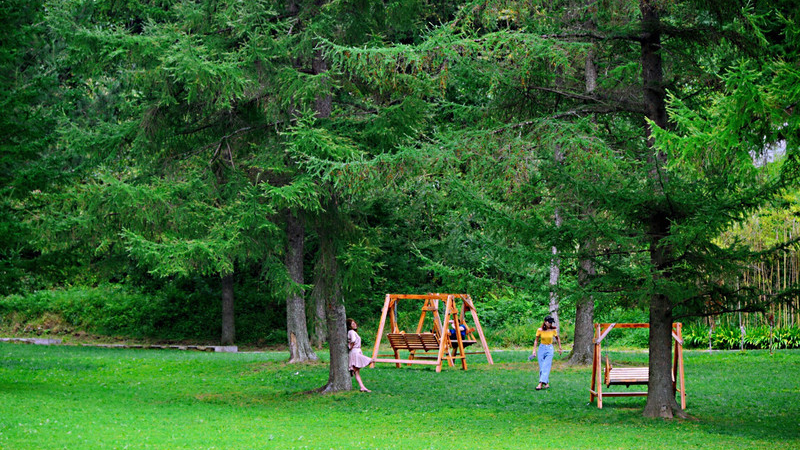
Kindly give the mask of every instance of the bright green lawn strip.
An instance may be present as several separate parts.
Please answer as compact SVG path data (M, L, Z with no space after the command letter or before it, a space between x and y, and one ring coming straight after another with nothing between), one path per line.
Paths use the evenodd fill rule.
M796 448L800 443L800 412L797 378L800 352L735 354L690 352L687 356L689 411L697 421L653 421L640 417L645 398L609 398L603 411L588 405L589 368L567 369L556 364L550 391L535 392L537 364L525 362L525 352L497 352L495 367L473 362L468 372L448 368L438 375L431 368L395 368L389 364L364 372L365 381L375 392L369 396L355 392L324 396L299 394L322 385L327 378L327 365L286 366L284 354L211 354L173 351L129 350L31 346L0 344L0 412L0 443L0 448L328 448L453 448L522 448L549 441L565 448L672 448L677 441L685 448ZM637 364L646 362L646 354L612 354L616 362Z

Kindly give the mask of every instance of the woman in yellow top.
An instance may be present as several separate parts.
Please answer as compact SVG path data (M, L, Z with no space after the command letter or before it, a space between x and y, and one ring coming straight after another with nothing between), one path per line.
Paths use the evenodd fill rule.
M537 343L542 342L538 347L539 379L539 383L535 389L538 390L549 388L549 376L551 368L554 351L553 343L554 339L558 344L558 351L561 356L562 352L561 344L557 329L555 325L555 320L548 315L544 320L542 327L537 330L534 345L533 352L530 359L537 356Z

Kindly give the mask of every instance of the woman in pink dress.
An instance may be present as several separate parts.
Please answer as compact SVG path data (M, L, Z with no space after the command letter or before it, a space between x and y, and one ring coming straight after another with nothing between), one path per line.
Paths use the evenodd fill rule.
M351 375L355 377L360 387L360 392L372 392L366 388L360 376L360 369L369 365L372 361L372 359L362 354L361 347L361 339L357 332L358 327L356 322L352 318L346 319L348 331L347 336L348 340L349 358L349 368Z

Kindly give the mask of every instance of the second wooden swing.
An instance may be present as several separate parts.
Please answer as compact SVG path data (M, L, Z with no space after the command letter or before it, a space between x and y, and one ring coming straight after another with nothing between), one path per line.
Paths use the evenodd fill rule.
M606 387L623 385L627 387L634 385L649 385L649 367L613 367L607 357L604 371L602 366L601 343L611 330L615 328L650 328L648 323L604 323L595 324L594 347L591 384L590 389L590 403L596 400L598 408L603 408L603 397L618 397L647 396L647 391L603 392L603 383ZM680 401L681 409L686 409L686 398L684 374L682 328L682 323L673 323L672 337L675 342L672 368L673 392L680 394Z

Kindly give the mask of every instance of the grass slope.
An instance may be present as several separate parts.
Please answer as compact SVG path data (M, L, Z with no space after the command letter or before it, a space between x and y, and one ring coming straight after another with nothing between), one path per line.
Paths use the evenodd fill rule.
M444 369L442 373L420 367L395 369L392 364L362 371L371 394L352 392L324 396L301 394L324 384L328 376L326 364L286 366L286 353L219 354L168 350L128 350L79 347L0 344L0 449L254 449L331 448L428 449L478 448L495 449L542 448L595 448L599 449L654 448L761 448L781 449L800 448L800 350L781 351L772 356L765 352L686 352L688 411L695 420L651 420L640 417L645 398L608 398L602 411L588 404L589 368L568 368L556 360L549 391L536 392L537 363L526 361L527 351L494 352L495 366L488 366L481 356L470 360L470 370ZM611 353L612 361L645 365L646 353Z

